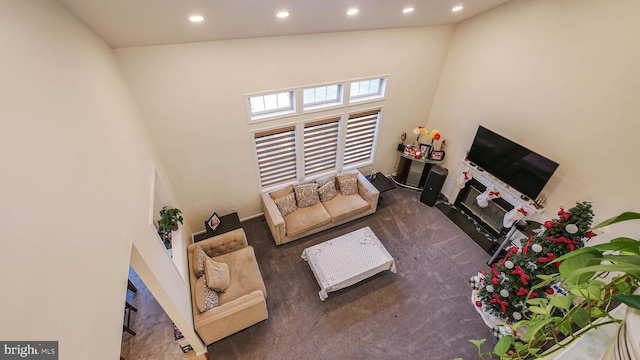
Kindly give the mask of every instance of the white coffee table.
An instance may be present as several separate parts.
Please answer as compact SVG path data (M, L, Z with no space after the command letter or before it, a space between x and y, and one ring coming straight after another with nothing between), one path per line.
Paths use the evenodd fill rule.
M321 289L319 293L320 298L323 302L328 296L328 293L345 288L385 270L396 273L395 261L369 227L366 227L347 234L305 249L302 254L302 258L307 261Z

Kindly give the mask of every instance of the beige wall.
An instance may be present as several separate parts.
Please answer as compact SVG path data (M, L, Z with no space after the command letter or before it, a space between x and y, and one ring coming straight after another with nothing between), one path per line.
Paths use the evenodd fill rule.
M0 254L0 282L2 289L0 300L0 340L58 340L61 359L116 359L119 355L122 332L123 311L132 246L136 248L134 259L148 281L148 286L180 326L185 330L192 321L188 288L150 227L154 157L151 143L134 101L115 61L112 50L57 3L49 0L2 0L0 4L0 42L2 49L0 60L0 161L2 172L0 179L0 221L2 250Z
M633 0L602 1L598 0L519 0L459 24L456 28L429 119L428 126L440 128L449 140L448 164L451 171L445 187L446 194L453 194L455 177L461 173L455 162L463 158L471 143L478 125L482 124L560 163L559 168L546 189L550 202L544 217L554 217L559 205L570 207L577 200L593 200L597 219L602 220L624 211L637 210L640 202L640 191L635 187L639 173L637 140L639 131L640 55L640 24L637 20L640 2Z
M294 36L122 49L116 50L116 56L133 91L180 202L184 205L183 211L195 230L204 230L203 222L215 211L223 215L236 207L242 219L261 213L258 184L254 161L250 131L290 122L291 118L254 125L248 125L244 96L252 93L380 75L389 75L389 85L379 135L375 165L361 170L368 172L374 169L388 173L393 172L397 155L395 151L401 132L409 131L419 124L425 124L444 59L452 30L452 26ZM323 115L315 114L303 118L309 119ZM366 108L373 105L367 104L356 108Z

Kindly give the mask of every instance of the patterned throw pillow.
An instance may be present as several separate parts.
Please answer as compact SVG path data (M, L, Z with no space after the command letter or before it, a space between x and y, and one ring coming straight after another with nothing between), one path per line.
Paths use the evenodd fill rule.
M204 277L200 277L196 282L195 296L196 300L196 304L200 312L202 312L213 309L215 307L219 306L219 297L217 292L207 286L206 282Z
M329 182L333 182L334 184L334 189L335 187L335 179L336 179L335 175L331 175L316 179L316 182L318 185L320 187L324 185Z
M340 191L342 195L346 196L358 193L357 178L338 178L339 185L340 187Z
M319 198L317 190L317 185L314 181L313 183L301 185L294 185L294 191L297 202L297 206L301 208L312 206L318 204L320 199Z
M229 266L225 263L215 261L210 258L207 258L204 265L205 269L204 273L205 275L207 287L219 292L223 292L229 287L230 283Z
M293 193L293 186L291 185L289 185L284 188L270 193L271 198L275 200L289 194Z
M282 197L274 200L275 203L281 213L282 216L286 216L294 212L298 209L297 207L294 193L290 193Z
M318 188L318 193L320 197L320 201L323 202L328 201L334 198L337 194L337 193L334 180L326 183Z
M208 257L208 256L200 246L196 246L196 248L194 252L193 251L193 256L192 261L194 274L195 274L197 278L199 278L203 275L204 269L204 265L205 261Z

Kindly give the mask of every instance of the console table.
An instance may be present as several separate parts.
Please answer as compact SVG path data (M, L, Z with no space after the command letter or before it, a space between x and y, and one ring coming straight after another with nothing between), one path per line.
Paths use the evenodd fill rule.
M407 155L399 151L400 157L398 167L396 172L396 176L393 180L397 185L418 190L422 190L430 169L434 165L443 163L443 160L432 160L419 158L415 158L415 156Z
M237 212L233 212L231 213L220 217L220 223L214 232L207 224L207 221L204 222L205 226L206 232L201 233L194 235L193 239L195 243L206 239L215 236L238 229L242 228L242 226Z

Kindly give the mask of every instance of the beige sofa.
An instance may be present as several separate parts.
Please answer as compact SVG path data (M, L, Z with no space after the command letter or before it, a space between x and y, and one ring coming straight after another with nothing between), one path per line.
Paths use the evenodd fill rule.
M243 228L232 231L188 245L188 253L192 303L195 330L207 345L246 328L268 318L266 302L266 289L258 265L253 248L249 246ZM200 246L208 256L215 261L228 264L230 281L229 286L224 292L219 293L219 306L201 313L196 303L196 283L198 279L194 270L194 265L197 261L197 251L196 246Z
M293 190L295 184L261 195L263 212L276 244L281 245L301 238L348 222L374 213L377 207L379 192L358 170L352 170L339 175L355 174L357 179L357 194L343 196L339 188L339 182L336 180L337 194L333 199L326 201L321 201L313 206L301 207L284 217L276 204L276 199Z

